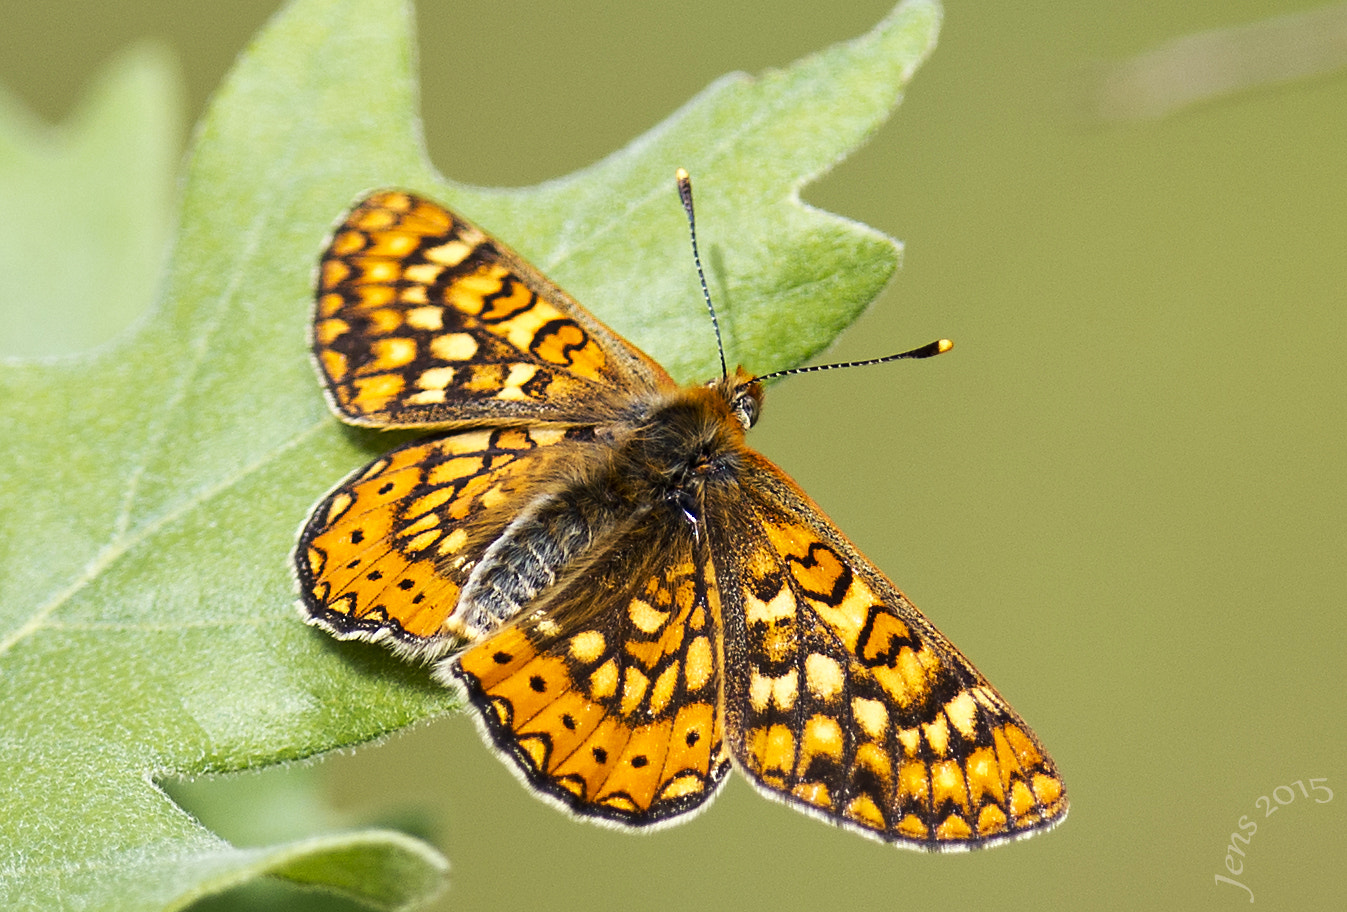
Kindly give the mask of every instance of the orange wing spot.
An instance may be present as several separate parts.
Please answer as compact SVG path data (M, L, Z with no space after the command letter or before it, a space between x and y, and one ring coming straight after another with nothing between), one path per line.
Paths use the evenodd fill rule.
M324 372L334 382L342 382L347 376L349 364L345 355L331 350L323 350L320 355L320 359Z
M891 781L892 771L892 762L890 756L880 745L873 742L867 742L862 744L857 748L855 760L855 768L868 770L880 782L887 783Z
M366 252L369 256L379 256L400 259L404 258L415 250L420 241L418 236L410 233L394 231L386 231L372 235L372 243Z
M1026 784L1021 779L1016 779L1011 785L1008 804L1011 817L1017 821L1022 821L1035 811L1036 805L1036 799Z
M930 831L926 824L917 816L909 813L903 816L895 828L898 834L910 839L924 841L928 838Z
M774 724L764 734L761 755L762 773L765 779L770 778L779 782L774 787L781 788L784 783L779 780L794 767L796 742L794 734L786 725Z
M364 248L367 240L366 235L360 231L342 230L335 235L328 251L328 257L345 257L360 251ZM329 259L324 262L325 267L329 265L340 265L338 261Z
M911 633L907 625L895 616L886 612L876 614L865 641L858 644L858 654L868 665L880 662L893 655L896 646L910 651L910 647L903 645L911 640Z
M1023 773L1022 767L1006 736L1006 729L1010 726L1001 726L993 731L993 740L998 760L998 765L1000 770L1003 790L1010 789L1012 780Z
M443 533L438 530L433 531L428 531L412 537L405 542L404 546L408 552L419 552L431 548L439 540Z
M876 830L885 830L886 822L882 812L872 799L865 795L859 795L851 800L843 812L845 816L863 825Z
M353 279L356 284L363 285L377 284L382 285L387 285L397 281L401 276L401 264L384 260L374 259L363 257L353 258L351 262L357 262L361 267L361 274Z
M815 713L806 723L800 746L800 755L797 766L797 773L803 773L813 758L820 755L841 761L844 746L843 735L838 722L831 717Z
M426 480L429 485L436 487L451 485L468 479L479 480L488 483L482 476L483 468L481 457L474 455L464 455L447 459L426 472ZM459 500L464 500L460 495Z
M589 676L589 692L591 697L596 700L604 700L616 693L618 680L618 671L616 662L610 659Z
M924 651L920 655L904 645L892 666L880 666L873 669L876 680L899 706L905 707L923 699L929 691L931 675L939 668L933 661L929 667L921 661L924 654L930 660L930 655Z
M369 336L386 336L400 329L403 325L402 312L389 308L380 308L369 311L365 316L367 323L365 331ZM371 340L371 347L377 344L378 340Z
M964 813L969 813L968 793L964 779L962 769L956 760L945 760L931 764L932 802L938 807L948 800L963 809Z
M693 773L687 773L676 776L665 783L655 797L657 801L670 801L705 792L706 782L701 774Z
M355 405L364 412L378 411L387 402L401 393L405 384L401 376L393 374L385 374L371 377L358 378L354 379L355 393L352 398Z
M820 782L801 782L794 787L791 794L803 801L814 806L832 810L833 804L827 784Z
M675 659L660 673L650 693L649 702L650 712L657 715L662 713L668 706L673 698L679 675L680 662Z
M1005 801L1005 793L992 747L982 747L973 750L964 762L965 773L971 800L974 806L982 804L984 797L989 796L999 804Z
M604 362L603 351L593 344L588 335L578 324L568 320L548 325L547 329L538 328L529 340L528 348L540 358L551 363L561 365L574 365L582 375L596 377Z
M621 705L620 711L624 715L629 716L633 714L644 698L649 686L649 678L638 669L628 665L625 671L623 678Z
M427 531L442 532L440 516L433 512L425 511L423 505L433 498L426 496L416 500L405 510L403 520L406 524L399 528L398 535L404 539L415 537ZM462 531L460 528L454 531Z
M442 208L423 200L417 200L414 207L408 206L408 213L403 219L401 224L406 229L422 235L435 236L444 235L454 227L452 216Z
M355 211L348 223L358 230L369 233L390 229L398 223L398 215L394 210L405 211L410 200L404 195L387 194L369 198L370 204Z
M971 838L974 834L967 821L956 814L951 814L937 826L935 833L936 839L942 841L965 841Z
M315 316L316 321L330 318L342 310L347 304L346 298L341 294L334 292L319 294ZM323 267L324 273L328 271L329 264L324 263ZM345 265L338 264L344 271Z
M346 302L353 313L364 315L368 312L386 308L397 303L397 289L385 284L366 284L357 286L355 298Z
M1002 727L1007 741L1013 750L1022 768L1028 768L1040 766L1043 762L1043 757L1033 742L1017 725L1008 724Z
M644 667L653 667L668 651L667 646L660 641L641 641L629 639L623 643L623 650Z
M1031 778L1031 787L1040 804L1047 808L1053 808L1061 799L1063 792L1061 781L1054 776L1038 773Z
M1001 834L1007 831L1008 825L1008 820L1001 808L995 805L987 804L979 812L977 825L978 835L983 837Z
M505 373L505 366L500 364L468 364L465 369L466 375L460 384L460 389L469 392L494 394L499 391L503 384Z
M390 337L372 341L370 348L373 359L361 368L362 373L390 372L413 362L417 354L417 346L414 340L403 337Z
M328 292L351 277L352 271L348 264L340 260L326 260L321 264L319 280L319 290ZM320 307L319 314L325 316L330 315L340 309L345 303L342 297L334 293L330 293L319 297Z
M928 772L925 764L917 759L903 761L899 770L897 796L899 806L910 806L925 807L930 799Z
M327 319L316 322L314 332L315 339L321 344L328 346L338 337L350 331L350 324L340 319Z

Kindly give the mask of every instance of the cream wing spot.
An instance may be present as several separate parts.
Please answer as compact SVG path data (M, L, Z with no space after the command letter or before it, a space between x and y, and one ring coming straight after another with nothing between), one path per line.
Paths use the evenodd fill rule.
M443 329L443 308L436 306L425 306L408 310L406 314L406 322L408 326L418 330L435 332Z
M852 709L853 717L866 735L875 740L880 740L888 729L888 712L881 701L857 697L852 699Z
M640 599L632 599L628 608L629 619L636 628L647 635L652 635L660 630L669 617L669 612L661 611L653 607L650 603Z
M592 663L602 656L606 646L606 640L603 634L596 630L587 630L574 635L570 641L569 648L571 656L582 663Z
M448 333L434 338L430 344L430 351L433 356L443 361L469 361L477 354L478 344L475 338L467 333Z
M820 653L812 653L805 659L805 676L807 689L815 698L829 700L841 692L844 681L841 667L837 661Z
M443 366L428 369L421 372L416 381L416 385L419 389L427 391L443 391L452 383L457 369L450 366Z
M691 693L695 693L703 688L711 679L714 667L710 643L707 637L699 636L692 640L686 651L684 671L687 690Z
M796 611L795 599L787 587L782 587L770 601L765 602L751 594L746 594L744 601L745 619L750 624L761 622L769 625L779 619L794 619Z
M945 704L944 710L946 715L959 733L966 739L972 739L976 733L976 719L977 705L971 693L965 689Z

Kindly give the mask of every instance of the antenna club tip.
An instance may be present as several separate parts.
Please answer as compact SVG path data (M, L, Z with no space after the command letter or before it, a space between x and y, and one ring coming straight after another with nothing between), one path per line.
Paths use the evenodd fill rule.
M684 183L690 180L690 176L686 169L680 167L676 169L675 176L676 180L680 183Z
M941 339L934 343L938 354L942 354L951 350L954 345L953 341L949 339Z

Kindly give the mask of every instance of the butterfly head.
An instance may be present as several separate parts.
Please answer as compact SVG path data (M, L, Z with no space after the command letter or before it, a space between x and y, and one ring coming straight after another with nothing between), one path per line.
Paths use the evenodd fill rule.
M731 412L745 431L751 429L756 423L761 413L764 396L762 384L739 365L733 375L713 382L713 386L721 387Z

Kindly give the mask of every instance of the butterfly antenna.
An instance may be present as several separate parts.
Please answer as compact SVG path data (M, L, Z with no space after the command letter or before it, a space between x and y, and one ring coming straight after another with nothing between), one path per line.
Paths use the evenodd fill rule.
M690 176L686 170L680 167L675 173L680 197L688 219L694 261L705 301L715 333L723 377L728 375L723 345L717 317L699 256Z
M866 366L886 363L902 359L911 359L926 358L947 352L953 347L953 341L946 339L940 339L909 351L878 358L864 360L798 367L774 372L755 378L758 382L790 375L828 370Z

